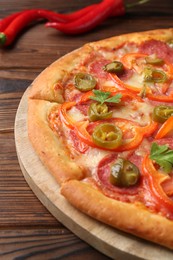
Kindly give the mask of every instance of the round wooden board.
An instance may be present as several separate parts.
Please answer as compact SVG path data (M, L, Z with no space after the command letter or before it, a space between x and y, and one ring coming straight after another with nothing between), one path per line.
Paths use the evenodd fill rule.
M21 99L16 116L15 125L15 139L17 154L21 169L26 180L33 191L38 198L51 213L56 218L80 238L101 252L114 259L125 260L123 259L133 260L137 259L156 260L160 259L169 260L173 259L172 251L166 249L154 244L116 230L97 221L83 214L69 204L64 197L60 195L59 186L55 180L41 162L32 147L28 139L27 128L27 101L29 88L28 88Z

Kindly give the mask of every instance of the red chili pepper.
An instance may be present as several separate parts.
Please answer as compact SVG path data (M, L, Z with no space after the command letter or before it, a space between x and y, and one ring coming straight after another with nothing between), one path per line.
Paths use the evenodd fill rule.
M45 26L55 28L65 33L70 34L77 34L86 32L92 29L98 25L111 15L113 10L118 6L119 6L120 1L122 4L122 0L103 0L101 3L96 6L97 7L93 9L89 12L80 18L76 20L65 24L63 23L57 23L53 22L53 23L48 22Z
M119 1L116 1L116 5L114 9L112 9L111 16L113 17L117 16L121 16L125 15L126 9L126 7L123 1L123 0Z
M6 17L1 20L0 21L0 32L3 32L7 27L18 15L22 13L23 12L17 12L15 13L14 13Z
M42 9L34 9L32 10L27 10L20 13L16 14L16 16L3 32L0 33L0 45L4 45L6 46L11 44L15 39L18 34L29 24L34 21L36 21L40 19L45 19L53 21L64 22L63 15L50 11Z
M67 22L75 20L84 15L90 11L97 6L97 4L93 4L77 11L69 14L62 14L51 11L50 11L43 9L39 9L27 10L19 12L16 13L8 16L0 21L0 45L4 45L7 46L11 44L15 39L16 37L22 30L24 28L30 23L38 20L41 18L46 19L50 21L57 22Z
M67 22L74 21L80 18L92 10L97 7L98 4L93 4L88 6L87 6L79 10L72 13L66 14L61 14L62 18Z
M108 0L104 0L99 4L97 4L95 8L90 11L90 12L83 16L73 22L65 23L67 24L53 22L53 23L48 22L46 25L47 27L51 27L56 29L67 34L77 34L86 32L92 29L101 23L107 18L110 16L120 16L125 14L126 9L133 7L133 6L143 4L151 0L139 0L136 2L129 4L124 4L123 0L113 0L115 1Z
M85 7L79 10L72 13L64 14L57 13L52 11L44 10L46 9L39 9L34 11L37 11L41 14L39 15L43 15L43 17L47 18L51 21L62 21L67 22L72 21L78 19L90 11L97 6L97 4L93 4ZM25 11L18 12L11 14L8 16L0 20L0 32L3 32L7 27L15 18L21 14L32 10L23 10Z
M100 3L91 5L72 13L68 14L62 14L51 11L40 9L27 10L10 15L2 20L0 22L0 45L8 46L13 42L18 34L29 24L34 21L38 21L40 19L46 19L52 22L46 24L46 26L55 28L65 33L73 34L82 33L94 28L96 26L105 20L108 16L119 16L125 14L125 7L129 8L135 5L142 4L147 2L150 0L138 0L140 1L125 6L123 0L104 0Z

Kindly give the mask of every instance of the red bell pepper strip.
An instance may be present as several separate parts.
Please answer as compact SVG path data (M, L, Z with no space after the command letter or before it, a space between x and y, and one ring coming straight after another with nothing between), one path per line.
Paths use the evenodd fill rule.
M148 99L155 101L165 102L169 102L167 103L172 102L173 102L173 94L172 92L169 96L165 95L157 95L147 94Z
M115 123L117 126L121 128L125 136L129 131L133 137L129 138L124 137L124 142L120 147L115 150L118 151L131 150L135 148L142 142L143 138L148 136L155 132L158 126L158 123L156 122L151 121L147 126L140 126L139 124L127 119L119 118L113 118L109 120L107 120L107 121ZM67 114L67 110L71 109L72 107L76 105L76 102L67 102L63 104L62 104L59 110L59 115L60 119L67 127L71 129L75 129L79 138L88 145L93 146L91 147L96 147L96 146L92 140L92 138L86 128L89 126L89 121L76 122ZM81 98L78 102L78 104L80 104L88 101L93 94L92 90L87 92L87 93L83 94ZM121 91L117 92L122 94L124 99L128 98L128 94L127 93L123 91ZM101 121L94 123L95 126L101 122ZM118 94L116 92L112 94L114 95ZM136 99L137 98L134 94L134 98ZM132 98L131 95L130 98Z
M121 59L121 63L122 61L123 65L129 69L132 69L134 64L134 61L139 58L144 58L148 56L148 55L140 53L127 53L129 54L125 54Z
M124 89L129 90L135 93L139 93L140 91L140 89L136 87L126 84L121 80L120 79L116 74L113 74L109 73L110 78L113 80L116 85L117 86L122 90Z
M146 97L151 100L163 102L173 102L173 92L171 92L169 96L162 94L163 95L158 95L152 94L152 93L149 87L146 86ZM124 83L124 82L119 79L117 75L109 73L110 78L114 81L116 85L115 87L117 86L122 90L124 89L132 91L134 93L140 93L141 89L134 86L129 85Z
M152 124L152 122L149 126L145 127L141 127L136 123L130 120L121 118L111 118L113 119L109 119L93 123L92 127L104 122L108 122L113 123L121 129L123 133L123 141L122 145L117 148L112 150L117 152L128 151L134 149L138 146L139 146L143 139L145 137L151 134L156 130L157 124ZM87 144L92 147L97 147L95 143L93 141L90 133L91 129L88 133L87 127L89 127L89 121L82 121L84 122L80 122L76 123L75 128L77 134L80 139ZM129 139L129 137L125 135L130 135L128 134L132 135ZM105 148L100 148L103 149Z
M67 114L67 110L71 109L75 104L76 106L76 102L65 102L67 103L63 103L60 108L59 110L59 114L60 120L64 123L65 123L66 126L72 129L74 129L75 121Z
M110 87L111 89L111 91L106 87L105 89L103 85L103 88L100 89L104 91L110 92L111 96L115 96L117 94L122 94L122 96L121 101L125 101L130 99L131 100L135 99L136 100L143 103L144 102L141 97L136 95L132 93L130 93L126 90L118 90L114 88L115 89L113 89ZM89 91L85 93L81 96L81 97L79 101L79 103L83 103L88 101L88 99L89 101L91 96L95 96L94 95L93 91ZM114 90L113 92L112 90L113 90Z
M124 136L126 131L131 132L133 136L132 138L127 138L123 140L123 144L119 147L115 149L110 149L111 151L115 151L117 152L131 150L135 148L142 142L143 136L141 132L138 127L134 124L129 120L121 118L113 118L115 119L106 120L106 122L114 122L124 133ZM77 136L85 143L90 146L92 147L99 148L105 150L110 150L102 147L98 147L93 141L92 136L88 131L87 128L89 125L89 121L82 121L84 122L80 122L76 123L76 127L75 128ZM101 123L105 122L100 120L99 122L95 122L92 126L94 126L94 127ZM129 124L133 124L133 129L129 130Z
M77 135L81 141L82 141L88 145L95 148L97 147L94 143L92 139L92 137L87 130L88 124L89 126L89 121L87 120L88 121L84 121L76 123L76 126L75 130Z
M163 124L158 131L155 137L156 141L158 139L160 139L164 137L172 131L173 131L173 116L172 116L168 118Z
M149 56L148 55L141 53L127 53L129 54L125 54L121 59L121 63L122 61L123 65L129 69L132 69L134 67L135 61L136 59L140 58L144 58L144 59ZM173 78L173 65L165 60L164 59L164 64L166 65L169 77L172 78ZM157 63L156 66L158 66ZM154 67L154 64L153 65Z
M103 0L100 4L96 5L98 6L86 14L82 17L70 23L65 23L67 24L61 23L49 23L51 22L46 23L46 26L49 27L55 28L62 32L69 34L77 34L86 32L92 29L101 23L107 18L111 15L112 11L113 10L118 6L120 1L122 2L122 0Z
M162 182L169 178L169 176L164 174L159 173L155 168L152 161L149 157L147 154L143 161L142 166L143 178L144 188L146 185L146 189L151 193L151 196L156 203L158 208L164 207L169 213L173 214L173 201L170 199L169 198L164 191L161 185Z

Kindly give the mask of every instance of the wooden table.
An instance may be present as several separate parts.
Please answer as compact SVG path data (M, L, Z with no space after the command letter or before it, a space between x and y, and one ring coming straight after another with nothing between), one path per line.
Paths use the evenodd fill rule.
M141 8L141 6L131 8L125 16L117 18L111 18L96 29L86 34L77 36L67 36L53 29L46 29L43 23L38 24L29 28L22 33L13 46L5 49L0 49L0 259L89 259L110 259L81 240L73 234L52 216L40 202L31 190L25 180L19 166L15 148L14 135L14 126L15 114L20 100L25 90L36 76L46 67L61 56L79 47L87 42L97 40L119 34L152 29L173 27L173 4L172 0L152 0ZM0 17L2 18L11 13L25 9L38 8L42 8L62 12L69 12L99 1L95 0L78 1L74 0L51 0L47 1L29 0L0 0Z

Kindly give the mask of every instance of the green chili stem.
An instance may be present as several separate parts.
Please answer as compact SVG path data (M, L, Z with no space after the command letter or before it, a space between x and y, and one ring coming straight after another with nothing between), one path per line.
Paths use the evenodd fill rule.
M2 31L0 34L0 45L4 45L6 41L6 36Z
M138 1L133 3L129 3L129 5L127 2L126 7L126 8L130 8L138 5L144 4L150 1L151 0L140 0Z

